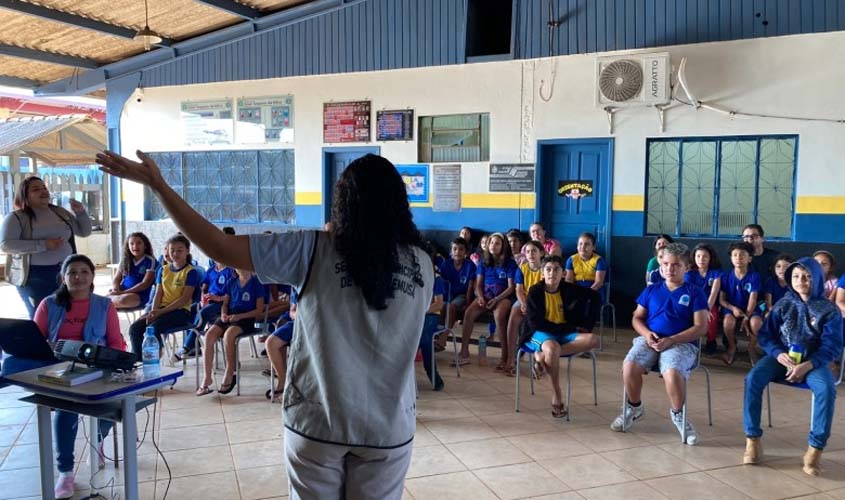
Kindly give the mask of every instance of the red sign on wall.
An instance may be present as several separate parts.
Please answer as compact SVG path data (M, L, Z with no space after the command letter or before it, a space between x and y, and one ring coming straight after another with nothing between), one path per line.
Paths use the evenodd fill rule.
M370 142L370 127L371 105L370 101L354 101L352 102L324 103L323 123L324 131L324 143L365 142Z

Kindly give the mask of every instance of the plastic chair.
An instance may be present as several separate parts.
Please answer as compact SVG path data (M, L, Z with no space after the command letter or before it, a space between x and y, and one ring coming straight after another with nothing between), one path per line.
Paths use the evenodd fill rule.
M615 305L610 301L611 295L610 288L611 290L611 285L610 281L605 281L603 289L603 300L599 314L599 350L603 351L603 342L605 323L604 324L605 314L605 310L609 309L611 314L613 337L613 342L617 344L616 312Z
M516 370L516 384L515 407L515 412L519 412L520 398L520 360L523 354L529 354L532 359L535 350L526 345L522 345L517 353ZM567 363L566 376L565 407L567 410L566 421L570 421L571 381L571 364L573 357L579 356L584 353L575 353L568 355L561 355L560 358L567 358ZM592 363L594 402L594 406L597 406L597 379L596 356L593 350L585 351L589 356ZM534 388L534 381L535 375L533 362L529 362L530 372L530 385L531 395L535 395Z
M690 372L690 377L696 370L700 369L705 373L707 388L708 418L708 425L712 426L712 410L711 395L710 372L709 368L701 364L701 337L697 341L698 354L695 365ZM687 381L684 379L684 402L682 407L683 429L681 440L682 444L686 444L686 421L687 407L686 403L687 389ZM623 412L627 401L627 392L623 383ZM659 373L659 358L656 364L651 367L650 371ZM627 432L626 419L622 418L623 422L622 432Z

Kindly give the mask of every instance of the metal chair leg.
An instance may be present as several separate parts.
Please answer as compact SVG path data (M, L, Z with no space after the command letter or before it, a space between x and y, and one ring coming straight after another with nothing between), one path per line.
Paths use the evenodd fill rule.
M519 412L520 394L520 369L522 353L520 350L516 354L516 383L515 406L515 412Z
M684 400L682 408L682 420L683 424L682 425L681 440L682 444L686 444L687 440L686 423L686 414L687 406L686 402L687 390L687 385L685 380L684 383Z
M572 358L571 356L567 358L567 370L566 377L567 375L566 388L566 407L565 405L566 413L566 421L569 422L570 420L570 415L571 411L570 407L571 397L571 368ZM559 363L559 358L558 359L558 365Z
M623 381L623 394L622 417L622 431L623 433L627 432L627 427L626 423L627 423L625 416L625 412L627 409L627 390L625 385Z
M594 406L597 406L597 376L596 357L594 353L590 350L590 355L592 364L593 374L593 382L594 402Z
M772 427L771 405L771 399L770 395L769 386L767 385L765 390L766 390L767 405L768 423L768 427Z
M712 411L711 394L710 371L708 367L700 366L704 373L706 378L707 391L708 413L708 422L711 427L712 425Z
M236 338L235 341L234 353L235 357L234 356L235 362L235 368L234 372L235 374L236 396L240 396L240 379L237 375L239 370L239 347L240 339Z
M118 428L114 427L111 432L113 439L114 459L115 469L117 469L119 462L119 453L118 444L117 429Z

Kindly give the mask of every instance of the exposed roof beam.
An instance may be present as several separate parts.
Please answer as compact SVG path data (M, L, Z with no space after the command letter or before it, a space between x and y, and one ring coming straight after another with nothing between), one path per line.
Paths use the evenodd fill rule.
M207 51L254 36L262 32L294 24L362 3L368 0L316 0L264 16L252 22L245 22L173 44L170 50L155 50L102 66L94 70L83 72L78 75L37 87L33 94L40 96L54 96L81 95L103 88L107 80L114 80L140 71L176 61L194 54Z
M23 88L28 89L32 89L39 85L38 81L21 78L17 77L0 75L0 85L5 86Z
M32 60L71 67L89 69L95 69L100 66L96 61L81 57L66 55L20 47L4 44L0 44L0 55L3 55Z
M202 3L240 17L247 20L252 20L262 16L261 12L259 10L237 2L233 0L196 0Z
M0 8L6 9L47 20L62 23L74 27L86 29L100 33L126 39L133 39L137 30L121 26L115 25L92 19L86 17L17 0L0 0ZM172 44L172 40L164 39L159 45L168 46Z

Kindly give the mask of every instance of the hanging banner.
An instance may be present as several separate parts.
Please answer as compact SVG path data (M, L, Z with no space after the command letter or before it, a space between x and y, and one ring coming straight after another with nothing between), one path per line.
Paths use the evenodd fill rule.
M231 99L221 99L219 100L197 101L185 101L181 103L181 111L180 115L184 137L184 143L189 146L202 145L233 145L234 126Z
M461 212L461 164L433 165L433 191L434 200L432 210L438 212Z
M396 165L396 168L405 182L409 203L427 203L429 200L429 165L425 164L412 164L408 165Z
M237 141L243 144L258 144L278 142L286 143L293 142L294 138L293 110L294 100L292 94L282 96L252 97L242 97L237 100L236 131Z
M489 192L535 192L535 168L534 164L491 164L489 167Z
M593 180L559 180L557 192L559 196L563 196L577 200L581 198L593 196Z
M370 101L354 101L352 102L344 102L324 103L323 120L324 142L329 143L362 142L370 142L370 129L371 105Z

